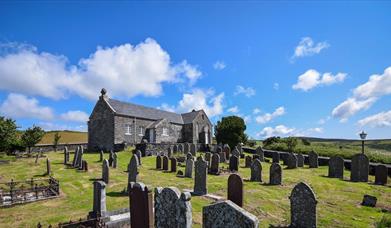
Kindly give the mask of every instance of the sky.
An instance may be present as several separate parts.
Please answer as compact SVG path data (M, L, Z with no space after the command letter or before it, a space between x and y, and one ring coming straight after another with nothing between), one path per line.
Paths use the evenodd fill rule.
M181 113L197 109L204 109L214 124L224 116L237 115L245 120L249 137L253 139L262 139L272 136L299 136L359 139L358 132L365 130L369 139L391 138L391 3L384 1L336 2L272 2L241 1L137 2L42 2L34 3L1 1L0 6L0 115L15 119L21 130L37 124L47 130L71 130L86 131L88 119L100 94L101 88L106 88L109 97L138 104Z

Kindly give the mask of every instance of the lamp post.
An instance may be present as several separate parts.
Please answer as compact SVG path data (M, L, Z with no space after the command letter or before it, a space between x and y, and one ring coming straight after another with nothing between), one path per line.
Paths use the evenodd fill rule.
M362 154L364 154L364 140L366 139L367 133L366 134L363 130L359 135L362 140Z

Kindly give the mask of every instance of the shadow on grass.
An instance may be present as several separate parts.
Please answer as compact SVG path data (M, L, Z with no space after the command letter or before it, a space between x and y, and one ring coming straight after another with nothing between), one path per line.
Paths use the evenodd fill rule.
M107 196L114 197L124 197L128 196L127 192L123 190L124 191L116 192L110 192L106 193Z
M89 181L103 181L103 179L101 178L90 178Z
M49 174L48 176L45 172L44 174L37 174L33 176L36 177L42 177L49 176Z

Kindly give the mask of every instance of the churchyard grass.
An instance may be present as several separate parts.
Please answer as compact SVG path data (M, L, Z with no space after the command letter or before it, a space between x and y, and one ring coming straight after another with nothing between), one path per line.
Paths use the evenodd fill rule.
M307 183L313 188L318 200L317 210L319 227L372 227L381 221L384 214L380 208L373 208L360 206L364 193L378 197L378 206L383 207L391 202L391 186L379 186L368 183L353 183L349 181L326 177L327 173L327 166L322 166L316 169L303 168L291 169L283 169L283 186L270 186L266 184L269 180L269 163L262 162L262 178L264 183L244 181L244 208L259 218L261 227L269 227L269 225L289 225L290 211L289 196L293 188L298 182L303 181ZM0 209L0 223L2 227L33 227L39 222L45 225L58 223L85 217L92 208L93 178L101 178L101 165L98 153L93 154L85 153L83 159L88 160L89 172L81 172L63 165L63 152L52 152L47 154L51 161L53 176L60 181L61 196L57 199L49 200ZM121 194L126 186L127 177L126 168L131 156L129 152L119 152L118 157L118 169L110 168L110 183L106 189L107 197L107 210L113 210L128 207L128 197ZM186 178L179 178L173 173L164 172L155 170L155 157L142 158L139 180L152 187L163 187L174 186L180 189L193 189L194 179ZM38 164L34 165L34 158L23 158L4 165L0 165L0 181L21 180L40 177L46 170L46 159L40 159ZM228 173L219 176L208 175L207 179L208 192L226 198ZM192 206L194 227L201 227L202 217L202 207L213 201L204 197L192 197L191 202ZM241 158L239 172L243 179L250 179L250 168L244 168L244 159ZM351 172L345 171L345 179L349 179ZM184 166L177 166L178 170L184 171ZM370 182L374 182L374 177L370 175ZM228 168L228 164L224 164L223 168ZM105 154L104 158L108 159L108 154Z

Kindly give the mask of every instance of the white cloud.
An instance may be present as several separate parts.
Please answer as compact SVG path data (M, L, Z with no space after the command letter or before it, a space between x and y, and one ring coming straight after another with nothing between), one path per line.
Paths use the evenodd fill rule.
M90 116L86 113L82 111L76 110L72 111L69 111L60 115L60 118L66 121L79 122L84 122L88 121L89 117Z
M252 123L251 122L251 116L249 115L244 116L242 117L246 124Z
M255 135L258 137L261 137L266 138L274 136L280 136L282 137L287 136L294 133L295 129L296 128L291 128L287 127L284 125L278 125L275 127L266 127Z
M222 61L217 61L213 64L213 68L216 70L221 70L225 68L226 66L226 64Z
M349 98L343 102L333 109L332 114L333 117L339 118L342 122L346 122L349 117L353 115L357 112L361 110L365 110L369 108L376 100L376 98L369 98L365 100L357 100L354 98Z
M54 118L54 114L51 108L39 105L39 101L34 98L29 98L24 95L14 93L10 93L5 101L1 104L0 108L2 115L4 115L13 118L32 118L44 120L50 120Z
M275 90L279 90L279 83L274 83L273 86L274 91Z
M206 90L198 89L193 89L193 91L189 93L185 93L180 101L179 101L177 106L171 106L165 103L164 103L158 108L168 111L173 111L182 113L184 112L188 112L194 109L197 110L203 109L208 116L209 117L213 117L219 115L223 113L223 107L222 103L224 98L224 93L221 93L215 96L215 92L211 89Z
M311 37L303 37L296 48L295 49L294 54L291 59L292 60L299 57L311 56L315 54L319 54L321 50L322 50L329 47L330 46L327 42L323 41L324 42L319 42L315 44Z
M390 127L391 125L391 110L383 112L382 112L369 116L358 121L358 124L361 126L381 127Z
M135 46L128 43L113 47L99 48L87 58L81 59L77 65L70 65L66 57L45 52L38 52L36 47L25 45L18 45L14 43L0 45L0 84L0 89L30 95L37 95L55 99L64 99L70 94L74 94L94 100L98 97L101 88L105 87L111 95L133 97L138 95L151 96L157 96L162 94L162 83L180 83L187 80L192 85L202 74L196 67L189 64L185 60L178 64L172 64L169 54L164 50L160 46L155 40L149 38Z
M282 105L281 107L279 107L272 113L268 113L261 115L257 116L255 119L257 123L262 124L269 122L273 119L279 116L281 116L285 114L285 109Z
M238 113L239 111L239 110L238 106L234 106L230 108L227 110L227 111L231 113Z
M256 93L256 92L253 88L249 87L246 88L240 85L237 85L235 90L234 95L244 94L246 97L250 97L255 95Z
M310 133L323 133L324 129L320 127L316 127L314 128L309 128L307 131Z
M298 77L298 79L297 83L292 86L293 89L298 90L308 91L318 86L335 84L336 83L342 83L345 79L347 74L343 73L338 73L335 75L330 74L332 73L324 73L321 77L321 75L318 71L311 69L309 70L308 70L303 74Z
M253 110L253 114L257 114L261 112L261 109L257 108L256 108Z

